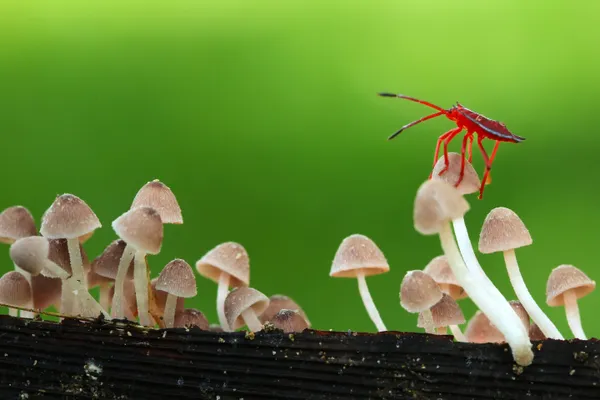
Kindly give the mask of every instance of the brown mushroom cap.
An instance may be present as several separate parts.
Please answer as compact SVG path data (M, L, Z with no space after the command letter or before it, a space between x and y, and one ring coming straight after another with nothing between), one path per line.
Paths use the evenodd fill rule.
M571 265L561 265L553 269L547 282L546 294L547 296L547 304L550 306L560 306L564 305L564 299L563 294L568 291L573 291L578 299L583 297L590 293L595 289L596 283L592 280L584 273L579 269Z
M145 206L153 208L158 212L163 224L182 224L183 220L181 210L175 196L169 187L158 180L154 180L144 185L137 193L133 201L131 208L135 208Z
M507 251L532 244L532 239L529 232L520 218L510 209L503 207L497 207L490 211L485 220L480 234L479 245L480 252L486 254Z
M441 176L439 174L445 167L445 161L444 156L440 157L433 168L432 177L433 179L437 179L453 185L458 181L460 174L462 155L454 152L448 152L449 169ZM478 192L481 184L479 177L472 165L468 160L465 160L464 174L461 182L456 189L463 195Z
M465 331L465 336L469 342L478 343L500 343L505 342L505 339L501 332L493 325L485 314L478 310L470 320Z
M281 309L270 321L275 327L282 330L286 333L302 332L309 327L305 319L297 312L293 310L285 309Z
M385 273L389 271L389 266L383 253L371 239L363 235L357 234L353 234L342 241L335 255L330 272L330 277L335 277L356 278L359 271L363 271L365 276L377 275Z
M0 279L0 303L18 307L24 307L28 306L31 299L31 288L27 279L20 273L16 271L12 271L3 275Z
M184 327L188 328L196 326L202 330L209 330L209 323L207 319L201 311L194 309L189 308L181 311L175 314L174 325L175 328Z
M308 326L310 327L311 324L303 310L300 307L294 300L287 296L283 295L273 295L269 297L270 302L269 305L265 311L261 314L259 318L260 322L264 324L267 321L271 321L272 319L280 310L285 309L296 311L305 319Z
M49 246L48 240L46 238L39 236L29 236L17 240L10 246L10 257L14 264L23 270L34 276L40 274L40 273L48 262Z
M201 258L196 264L196 268L199 274L218 283L222 272L224 272L230 275L230 281L229 286L234 287L245 286L249 285L250 276L249 273L249 257L247 251L241 244L233 242L225 242L212 249Z
M140 207L129 210L113 221L112 226L114 230L120 238L137 250L150 254L159 254L162 245L164 229L162 221L158 212L150 207Z
M444 293L442 299L431 308L431 312L434 326L435 328L444 327L451 325L459 325L465 323L465 318L457 302L450 296ZM421 312L418 317L417 327L421 328L425 328L425 321L423 317L423 313Z
M522 322L524 326L527 330L529 330L530 324L530 319L529 315L520 301L516 300L512 300L508 302Z
M468 203L462 196L458 190L451 185L441 180L428 180L419 187L416 197L413 216L415 229L423 235L438 234L444 224L454 219L462 217L470 208Z
M418 313L430 309L442 299L443 295L437 284L432 277L421 271L416 270L414 271L408 271L402 281L400 291L400 305L410 313Z
M529 332L529 339L533 341L544 340L547 338L546 337L537 324L533 323L530 325Z
M52 205L43 215L40 233L44 236L50 239L61 239L59 238L74 239L84 236L94 231L102 226L97 217L88 205L78 197L71 194L64 194L57 197Z
M89 289L91 289L100 286L108 285L114 283L114 279L108 278L97 274L92 270L91 270L86 273L87 279L87 284Z
M188 263L181 259L174 259L165 266L158 277L156 284L156 289L180 297L188 298L196 296L197 292L195 277L191 267Z
M70 263L70 258L68 250L67 239L53 239L49 240L48 239L49 247L48 259L56 264L66 271L68 274L72 274L72 271ZM79 246L83 264L84 271L87 272L91 269L89 259L81 244ZM42 274L48 277L55 278L55 275L46 269L43 269Z
M0 214L0 243L11 244L18 239L30 236L35 236L37 232L34 219L29 210L21 206L14 206L3 210Z
M161 290L156 290L156 286L158 279L158 277L151 280L151 287L153 291L153 294L156 306L157 306L161 313L164 313L164 310L168 293ZM176 312L182 311L184 309L185 299L184 297L178 297L176 304Z
M264 294L252 288L243 286L242 287L238 287L229 292L224 304L225 314L228 324L234 330L239 328L245 325L242 315L243 312L251 308L258 318L268 306L269 300Z
M31 289L33 297L33 308L43 310L53 305L59 306L60 302L62 289L62 283L61 279L53 278L49 278L42 275L31 276Z
M126 242L120 239L117 239L110 244L92 263L91 267L93 272L98 275L115 280L117 275L119 263L125 248L127 246ZM126 277L128 279L133 279L134 263L133 259L132 259L129 266Z
M445 255L441 255L434 258L430 261L424 269L423 272L431 276L438 285L440 285L440 289L450 295L453 299L458 300L468 297L468 295L456 279Z

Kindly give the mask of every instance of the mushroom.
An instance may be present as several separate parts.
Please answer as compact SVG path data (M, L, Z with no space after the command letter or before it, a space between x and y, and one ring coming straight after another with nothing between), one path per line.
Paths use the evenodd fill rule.
M163 224L182 224L183 220L181 210L176 198L170 188L158 180L154 180L144 185L138 192L135 197L131 206L131 209L142 207L150 207L155 209L160 216Z
M90 286L97 281L101 285L100 294L100 304L106 309L108 309L107 304L111 304L110 290L109 283L115 281L117 277L119 264L127 245L122 239L117 239L110 243L105 249L91 264L91 270L94 275L89 278L94 278L94 282L90 281L88 282ZM125 279L129 280L133 279L134 264L131 258L129 267L125 269ZM97 277L102 277L105 279L104 284L100 282Z
M159 277L157 277L151 280L151 287L156 305L161 315L164 314L164 311L168 294L164 291L156 289L156 285ZM186 299L182 297L178 297L177 300L175 313L176 317L178 313L184 310L185 300Z
M529 331L530 325L530 316L525 308L521 302L517 300L510 300L509 303L521 321L526 330Z
M24 275L16 271L10 271L2 276L0 279L0 303L5 304L9 306L26 308L30 306L32 299L30 284ZM12 316L16 316L15 309L9 307L9 314Z
M252 288L241 286L230 291L225 300L224 308L229 328L235 330L245 325L252 331L256 332L262 329L262 325L258 319L258 315L262 314L269 304L269 299L262 293Z
M304 317L298 312L293 310L287 309L281 309L270 321L274 327L283 330L284 333L290 333L301 332L309 328L309 327Z
M505 339L501 332L493 325L485 314L478 310L468 322L465 332L466 340L473 343L501 343L505 342Z
M458 300L469 297L464 290L459 284L454 275L445 255L441 255L434 258L430 261L424 269L423 272L431 276L437 284L442 292L448 294L455 300Z
M529 333L530 340L535 341L544 340L547 338L538 326L534 323L530 324Z
M385 273L389 271L389 266L383 253L371 239L363 235L357 234L353 234L342 241L335 255L330 272L330 277L339 278L356 278L358 282L359 293L370 318L380 332L387 330L375 305L368 288L365 277Z
M458 325L465 323L465 318L460 308L455 300L447 294L443 294L443 297L429 310L419 313L417 325L420 328L425 328L432 327L436 329L436 333L441 334L447 334L447 327L453 327L452 332L456 340L463 342L466 340ZM427 311L429 311L429 316L425 316Z
M481 185L480 180L476 171L473 167L471 163L464 158L460 154L453 152L448 152L448 167L446 168L446 164L443 156L439 158L434 166L432 173L432 179L440 180L455 186L459 192L463 195L474 193L479 191ZM461 174L461 166L464 172L463 177L459 184L456 186ZM445 168L447 170L441 175L439 175ZM464 160L464 164L460 163Z
M123 315L126 319L133 321L137 318L137 306L136 295L133 280L125 280L123 287L123 295L122 299ZM110 299L114 298L114 291L115 287L111 286L109 290L109 297ZM166 293L165 296L166 299Z
M176 313L175 316L173 327L178 328L182 328L197 327L202 330L209 330L209 323L207 319L201 311L191 308L182 310Z
M552 307L560 306L564 305L569 326L576 338L585 340L586 336L582 327L577 300L585 296L590 293L595 289L596 283L579 269L571 265L561 265L552 270L548 279L546 291L547 299L547 304Z
M220 325L224 331L231 331L225 314L224 305L227 294L230 287L248 286L250 278L249 273L249 257L247 252L242 245L234 242L226 242L217 246L204 255L201 259L196 262L196 269L200 275L213 281L218 283L217 300L217 311Z
M416 270L414 271L408 271L402 281L400 289L400 303L403 308L410 313L422 313L423 326L427 333L433 333L435 325L432 317L431 308L440 301L444 295L432 277L421 271Z
M516 258L515 249L532 244L532 239L529 232L520 218L510 209L503 207L498 207L489 212L485 220L479 237L479 252L486 254L498 252L503 253L506 266L511 283L517 296L533 320L547 337L558 339L565 339L532 297L522 277Z
M57 278L50 278L40 274L36 276L31 276L31 288L33 299L33 308L37 310L43 310L54 305L59 311L61 303L62 280Z
M452 234L451 222L462 218L469 209L469 205L456 188L440 180L427 180L418 190L415 202L414 215L414 222L416 230L422 234L427 235L439 234L441 245L458 283L462 286L473 301L488 317L497 328L502 332L510 346L515 360L520 365L530 365L533 359L533 354L527 331L525 330L518 317L506 300L490 281L487 285L481 275L467 268ZM490 285L496 289L490 291Z
M152 326L148 310L148 279L145 258L146 254L159 254L162 245L163 235L163 224L160 216L156 210L150 207L138 207L128 211L113 221L112 226L117 235L127 243L120 261L115 282L115 293L113 299L113 315L117 318L123 318L122 298L123 294L123 285L131 259L131 255L135 252L134 261L134 282L139 319L142 326Z
M261 314L259 318L260 322L264 324L266 322L271 320L280 310L285 309L296 311L305 319L308 328L311 324L307 317L305 313L295 301L289 297L284 295L277 294L269 297L270 303L267 309Z
M177 302L179 298L188 298L196 296L197 292L194 274L189 264L181 259L174 259L166 265L160 274L156 283L156 289L166 292L167 296L165 305L163 319L167 328L173 327Z

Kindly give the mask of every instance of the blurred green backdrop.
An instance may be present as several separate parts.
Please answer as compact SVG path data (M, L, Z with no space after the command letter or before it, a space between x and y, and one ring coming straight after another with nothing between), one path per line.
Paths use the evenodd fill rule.
M517 251L523 272L535 298L544 303L545 282L551 269L564 262L576 265L596 279L600 192L597 186L598 123L600 2L522 1L274 1L2 1L0 5L0 141L3 176L0 192L0 209L17 204L26 205L38 219L59 193L74 193L88 202L105 225L85 247L93 258L115 237L109 223L127 209L135 193L146 182L157 177L172 187L184 211L184 226L167 226L162 254L149 259L155 276L171 258L179 257L193 263L216 244L231 240L242 242L251 256L252 285L267 294L284 293L300 302L317 328L374 330L361 303L355 280L328 278L330 263L342 238L357 232L372 237L388 257L392 272L368 280L374 298L389 329L414 331L416 318L399 307L398 290L405 271L422 268L441 251L436 237L421 237L412 227L412 205L416 188L429 174L436 137L453 125L448 120L435 120L412 129L391 143L385 138L404 124L429 113L426 107L400 100L375 97L377 91L401 92L448 107L456 101L504 123L516 134L527 137L526 143L501 145L484 201L470 198L472 209L466 218L475 244L486 213L495 206L509 206L522 217L534 237L534 245ZM480 256L481 263L507 297L513 298L501 255ZM199 296L186 304L200 308L214 322L216 285L198 277ZM589 335L600 335L600 323L593 315L600 293L581 300L581 312ZM562 309L545 308L561 330L570 336ZM7 251L0 255L3 272L12 268ZM467 318L473 314L474 306L468 302L462 304ZM482 170L481 156L476 152L475 166Z

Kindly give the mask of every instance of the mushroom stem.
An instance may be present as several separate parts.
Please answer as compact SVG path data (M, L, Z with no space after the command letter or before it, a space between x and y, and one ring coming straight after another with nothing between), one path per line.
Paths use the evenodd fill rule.
M458 325L449 325L449 327L453 335L457 341L462 342L466 342L466 339L463 333Z
M435 333L435 329L433 326L433 317L430 309L428 309L422 312L422 313L425 331L430 334Z
M472 300L497 328L503 334L511 348L516 363L523 366L530 365L533 360L533 354L528 334L519 318L504 298L499 299L488 291L487 285L482 285L478 275L471 275L469 270L465 264L453 236L450 223L443 223L439 233L441 245L456 278Z
M259 331L261 330L263 326L260 322L254 311L253 311L251 307L242 313L242 317L244 321L249 329L250 330L254 332Z
M101 307L105 310L109 310L111 305L110 306L111 301L110 296L110 286L107 284L101 284L100 286L99 295L99 299Z
M129 266L135 254L135 250L130 246L126 245L118 265L117 273L114 286L114 293L112 301L112 314L114 318L122 319L125 315L124 310L124 286Z
M87 290L85 286L83 263L81 254L79 246L79 240L76 238L72 239L67 239L67 243L70 263L72 271L72 277L83 286L83 288Z
M578 305L577 301L577 297L574 291L569 290L563 294L564 298L564 303L568 324L572 332L577 339L588 340L582 328Z
M531 318L539 327L546 337L556 339L563 340L564 338L552 322L542 310L535 301L528 290L521 274L517 261L515 251L512 249L503 252L506 265L510 281L519 300Z
M358 271L356 276L358 283L359 291L364 304L369 316L374 324L375 324L379 332L387 331L387 329L383 322L379 313L374 303L368 288L365 277L364 271L362 269Z
M19 272L20 273L26 278L30 285L31 287L31 274L16 265L14 267L15 271ZM33 318L37 315L34 312L21 310L20 313L21 317L26 318ZM26 307L33 309L33 291L32 293L32 298L31 303Z
M228 292L230 279L230 275L222 271L219 278L217 294L217 310L220 326L225 332L232 331L228 325L227 320L225 314L225 310L224 306L225 302Z
M9 315L13 317L18 317L18 314L19 310L14 308L9 308Z
M439 327L435 329L437 335L447 335L447 327Z
M66 315L74 315L78 311L74 312L74 296L67 283L66 280L62 280L61 297L61 305L60 310L61 314Z
M172 328L174 324L174 320L177 301L178 297L172 294L168 293L164 308L163 319L166 328Z
M140 325L145 326L151 326L151 323L148 312L148 279L145 258L146 253L142 251L137 251L134 258L134 284L136 295L138 314Z

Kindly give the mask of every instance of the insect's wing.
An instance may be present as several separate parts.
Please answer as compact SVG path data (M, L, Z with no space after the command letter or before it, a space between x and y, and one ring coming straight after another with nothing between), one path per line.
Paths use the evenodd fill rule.
M511 140L520 141L525 139L515 135L509 131L504 123L488 118L480 114L466 108L462 107L459 111L461 114L474 123L478 125L483 129L491 134L495 135L499 137Z

